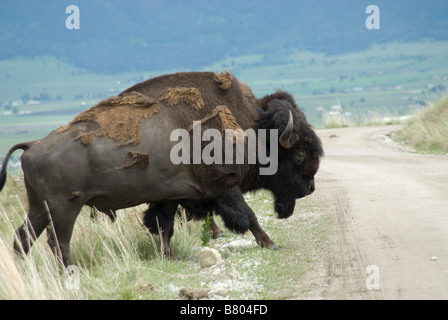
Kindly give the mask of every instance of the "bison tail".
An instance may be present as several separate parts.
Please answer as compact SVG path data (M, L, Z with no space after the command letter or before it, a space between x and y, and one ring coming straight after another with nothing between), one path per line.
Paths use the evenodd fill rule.
M21 149L25 151L31 146L31 143L21 143L12 147L8 152L3 162L2 168L0 174L0 191L2 190L6 182L7 174L7 165L9 160L12 153L19 149Z

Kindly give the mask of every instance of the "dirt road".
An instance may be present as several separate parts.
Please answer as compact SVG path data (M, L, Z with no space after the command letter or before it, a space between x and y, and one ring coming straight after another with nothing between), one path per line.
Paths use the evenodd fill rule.
M393 126L320 130L318 134L323 141L326 154L316 177L316 192L312 195L325 205L325 210L335 217L328 255L325 263L314 275L315 288L310 298L337 299L448 299L448 156L423 155L404 152L387 142L385 135L398 128Z

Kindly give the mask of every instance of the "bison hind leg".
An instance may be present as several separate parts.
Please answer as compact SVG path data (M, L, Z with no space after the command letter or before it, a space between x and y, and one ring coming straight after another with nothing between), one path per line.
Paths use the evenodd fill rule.
M34 242L39 236L48 224L49 222L48 216L45 209L43 205L40 206L30 205L29 213L26 219L22 225L16 231L16 236L14 240L14 251L21 257L27 254L31 248Z
M48 211L51 217L51 219L47 229L48 239L48 244L56 257L61 260L64 266L67 267L72 264L70 249L70 242L77 217L83 205L83 202L75 203L63 200L57 201L50 207Z
M171 223L172 218L166 214L164 204L161 202L157 202L155 203L151 203L148 209L144 213L143 219L143 223L149 231L153 234L158 234L162 231L168 229L172 222Z
M158 202L152 203L149 207L145 212L143 218L143 223L148 229L151 233L156 234L160 233L162 238L162 250L164 254L170 258L173 258L170 246L170 240L174 232L174 220L178 205L176 202L166 201L168 202Z
M25 184L28 196L29 208L27 217L23 224L16 230L15 234L14 245L13 245L15 253L22 257L28 253L35 240L36 240L49 223L49 218L44 203L40 199L32 187L31 188L25 179Z

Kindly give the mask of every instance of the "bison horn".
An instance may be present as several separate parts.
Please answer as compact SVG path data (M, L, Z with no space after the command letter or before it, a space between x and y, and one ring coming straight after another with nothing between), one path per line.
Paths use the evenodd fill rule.
M294 142L293 141L293 117L291 111L289 111L289 119L286 127L279 138L279 142L280 144L283 148L287 149L291 148Z

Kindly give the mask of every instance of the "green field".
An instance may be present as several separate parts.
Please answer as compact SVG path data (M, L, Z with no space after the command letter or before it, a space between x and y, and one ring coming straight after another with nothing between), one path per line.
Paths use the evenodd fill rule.
M377 45L366 51L335 56L306 52L295 52L281 62L272 63L267 56L260 54L228 58L203 69L214 71L228 70L251 87L257 97L282 89L291 92L311 123L317 128L323 125L323 114L340 113L352 118L355 123L372 116L397 116L409 114L424 106L426 102L435 100L442 96L448 85L448 42L422 42L420 43L393 43L385 45ZM20 59L0 61L0 154L4 155L13 144L41 138L59 126L65 124L77 114L93 105L100 100L118 93L136 83L160 74L184 70L147 71L111 75L93 74L66 64L51 57L41 57L33 59Z

